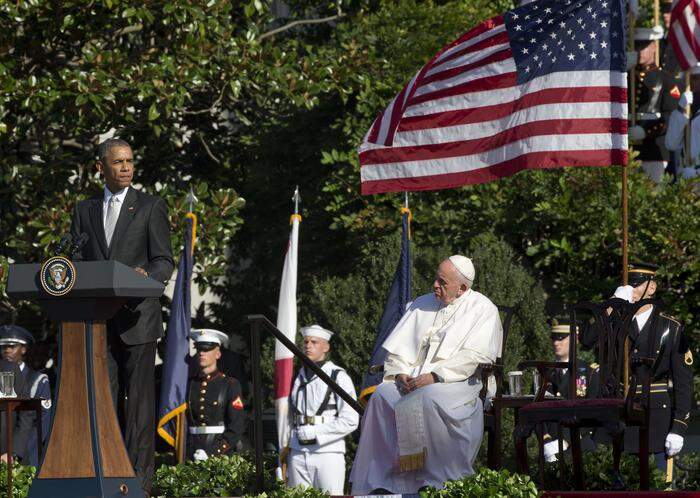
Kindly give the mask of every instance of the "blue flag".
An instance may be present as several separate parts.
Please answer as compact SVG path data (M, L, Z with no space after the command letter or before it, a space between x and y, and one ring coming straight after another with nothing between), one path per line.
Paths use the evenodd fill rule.
M382 345L403 315L408 304L412 299L411 269L410 254L410 211L404 207L402 223L402 243L400 257L383 313L377 329L377 336L370 361L370 367L383 365L387 352ZM383 372L370 373L371 371L364 376L360 397L361 403L366 403L369 397L374 391L383 378Z
M191 299L190 292L193 263L193 253L196 230L196 216L192 213L187 213L185 223L184 246L181 254L171 308L171 313L167 328L166 343L158 417L158 434L168 443L176 449L178 454L184 454L185 419L184 414L186 407L187 395L189 344L189 336L191 328Z

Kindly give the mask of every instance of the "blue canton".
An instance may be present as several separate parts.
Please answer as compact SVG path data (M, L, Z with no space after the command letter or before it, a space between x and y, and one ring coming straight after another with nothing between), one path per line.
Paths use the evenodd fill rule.
M626 21L622 0L538 0L507 12L503 15L517 69L517 83L521 84L554 72L600 70L625 72L626 68L626 53L625 49Z

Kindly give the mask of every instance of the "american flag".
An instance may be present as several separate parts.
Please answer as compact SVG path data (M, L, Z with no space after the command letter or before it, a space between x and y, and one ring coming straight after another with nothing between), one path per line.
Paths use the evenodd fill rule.
M685 70L698 65L700 57L700 0L675 0L672 7L669 34L669 40L680 63L681 67Z
M627 86L625 42L625 19L622 0L535 0L482 23L445 47L421 69L376 119L359 148L363 194L408 190L432 190L485 182L514 174L520 170L572 166L603 166L627 164Z

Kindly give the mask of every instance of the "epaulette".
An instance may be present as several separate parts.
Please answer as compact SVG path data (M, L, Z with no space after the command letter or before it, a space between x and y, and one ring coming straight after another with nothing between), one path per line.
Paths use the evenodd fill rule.
M594 370L598 370L600 366L598 363L593 363L591 364L590 365L590 369Z
M681 326L681 323L674 317L663 313L659 313L659 317L660 316L669 320L675 323L679 326Z

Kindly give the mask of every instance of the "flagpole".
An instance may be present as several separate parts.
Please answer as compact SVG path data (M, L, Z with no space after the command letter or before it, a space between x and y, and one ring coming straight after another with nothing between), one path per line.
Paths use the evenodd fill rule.
M688 122L685 129L685 155L684 159L685 165L689 167L692 166L691 149L691 105L687 103L685 111L686 115L688 118ZM689 67L685 72L685 80L686 86L685 91L687 92L691 90L691 73Z
M622 176L621 181L622 185L621 192L622 230L622 281L623 285L627 285L628 281L628 178L628 164L623 164L621 169ZM636 126L636 65L633 65L628 72L628 86L631 95L630 102L631 126ZM629 338L626 338L624 346L623 365L624 376L623 383L625 395L629 387L629 348L630 350ZM630 8L629 19L629 28L627 40L628 45L627 50L634 53L634 41L636 21L634 14Z

